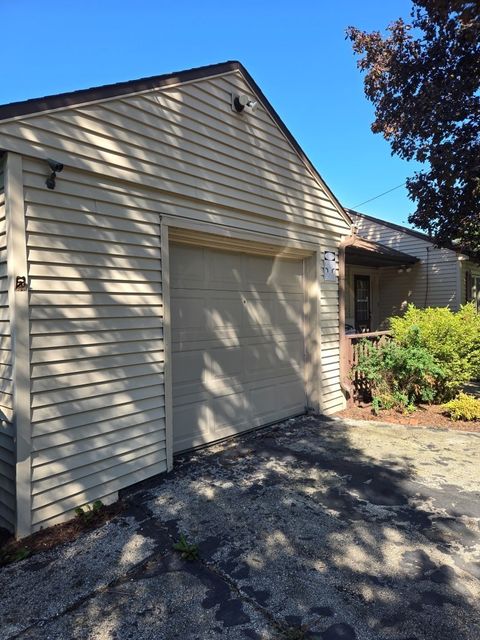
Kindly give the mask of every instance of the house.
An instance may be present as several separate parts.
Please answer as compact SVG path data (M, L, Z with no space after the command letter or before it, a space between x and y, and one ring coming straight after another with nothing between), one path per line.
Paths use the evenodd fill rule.
M304 412L308 408L330 414L346 405L339 374L339 283L336 272L342 244L351 235L351 220L243 66L235 61L201 68L0 106L0 150L2 154L1 244L1 329L0 525L21 536L72 517L74 507L97 500L114 501L120 489L172 468L174 453ZM390 251L390 259L403 264L400 252Z
M480 266L453 248L438 248L428 236L420 232L348 209L356 229L359 241L367 241L378 248L371 251L370 257L360 255L355 245L347 249L346 255L345 292L345 321L348 331L373 331L386 328L388 318L403 312L409 302L419 307L447 307L456 310L467 301L475 300L480 312ZM386 251L392 252L390 265L381 255Z

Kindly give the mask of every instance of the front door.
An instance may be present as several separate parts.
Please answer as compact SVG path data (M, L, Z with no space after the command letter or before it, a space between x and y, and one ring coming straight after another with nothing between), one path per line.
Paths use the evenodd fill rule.
M355 321L355 329L359 332L370 332L371 312L370 276L366 275L354 275L354 291Z

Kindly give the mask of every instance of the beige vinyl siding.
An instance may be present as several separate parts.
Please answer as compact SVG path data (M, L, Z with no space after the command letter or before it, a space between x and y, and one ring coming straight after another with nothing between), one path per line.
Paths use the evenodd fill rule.
M160 227L162 220L171 225L201 226L201 231L292 245L300 244L313 251L336 250L350 226L321 182L314 176L262 106L251 116L242 117L231 111L231 91L252 94L242 75L236 73L88 105L37 114L0 123L0 146L23 154L31 319L32 485L33 529L70 518L74 506L97 499L111 500L121 488L165 470L167 457L165 435L163 312ZM319 319L322 376L319 403L323 410L330 413L343 407L344 400L339 384L338 283L324 283L320 274ZM65 163L53 191L46 188L47 156Z
M99 189L95 177L65 169L54 193L43 189L44 171L41 162L25 160L25 195L27 218L27 240L30 278L33 448L32 463L33 529L66 519L77 504L100 498L106 500L119 489L166 469L163 393L163 348L161 324L158 320L162 315L160 256L160 214L163 209L171 214L173 209L198 220L202 212L181 199L161 195L158 200L147 190L106 181ZM338 289L334 282L321 287L322 363L322 409L330 413L341 408L344 402L338 379ZM229 213L217 210L215 216L221 224L235 229L247 227L242 216L230 219ZM277 226L276 234L287 239L286 229ZM334 248L337 237L324 248ZM313 238L307 234L299 234L299 238Z
M221 77L87 106L68 109L48 114L35 114L24 120L5 122L0 125L0 142L6 147L13 147L29 155L52 156L70 166L132 182L232 209L238 209L276 220L313 226L319 231L343 233L348 226L329 196L303 163L262 106L251 117L238 115L230 110L231 90L251 92L238 72Z
M43 195L53 194L37 186L43 168L38 162L24 161L24 172L27 242L30 288L32 427L32 516L34 530L70 517L75 506L97 499L108 501L122 488L166 469L163 371L164 355L162 318L163 310L161 279L160 217L155 213L110 205L106 212L101 203L89 197L89 185L95 182L92 176L82 175L84 198L55 192L54 202L43 203ZM101 194L108 201L108 191Z
M15 457L14 432L12 423L13 403L12 374L11 343L8 296L7 254L4 182L4 174L0 163L0 315L1 337L0 362L0 526L12 531L15 523Z
M380 303L379 310L380 322L384 321L390 316L401 312L409 302L421 307L448 306L453 309L457 309L461 303L458 293L458 281L459 261L456 253L452 250L435 248L432 243L427 240L382 224L358 217L356 222L361 236L419 258L420 262L413 266L410 272L398 273L397 268L380 269L379 288Z

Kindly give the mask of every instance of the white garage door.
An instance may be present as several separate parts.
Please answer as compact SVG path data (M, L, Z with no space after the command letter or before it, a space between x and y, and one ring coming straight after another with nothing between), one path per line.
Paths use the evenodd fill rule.
M179 451L201 445L267 423L304 412L306 403L303 370L304 357L303 264L301 260L286 260L268 256L251 255L175 244L170 249L173 392L173 427L174 451Z

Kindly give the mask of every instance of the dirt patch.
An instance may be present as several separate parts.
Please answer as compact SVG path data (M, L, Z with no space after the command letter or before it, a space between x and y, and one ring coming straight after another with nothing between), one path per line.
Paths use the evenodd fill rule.
M382 410L377 416L373 413L371 404L361 403L339 412L336 416L349 419L373 421L393 423L398 424L416 426L423 426L461 431L470 431L480 432L480 421L455 421L442 414L442 409L440 405L420 405L414 413L410 414L403 414L393 409L389 410Z
M41 551L45 551L64 543L73 541L86 531L97 528L108 522L123 511L125 506L122 502L118 501L111 505L103 506L87 520L77 517L64 523L52 526L47 529L39 531L18 541L4 529L0 530L0 567L23 559Z

